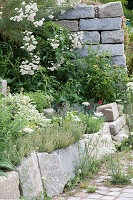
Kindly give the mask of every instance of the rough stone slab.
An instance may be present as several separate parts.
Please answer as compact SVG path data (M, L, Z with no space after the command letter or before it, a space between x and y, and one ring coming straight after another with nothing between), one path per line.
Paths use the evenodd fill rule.
M129 128L126 124L113 139L118 142L122 142L123 140L129 137Z
M109 125L110 129L110 133L115 136L116 135L120 132L120 131L126 124L126 117L127 116L123 115L119 117L113 122L110 122Z
M119 0L118 2L111 2L101 6L99 6L99 18L104 18L108 17L106 18L111 17L109 18L113 17L111 18L116 17L120 17L124 15L123 12L122 4Z
M68 21L70 20L63 20L56 22L57 24L66 28L70 30L70 31L77 32L78 30L78 21L74 20Z
M111 61L113 66L115 65L122 66L120 67L126 68L126 56L124 55L120 56L115 56L111 57Z
M47 195L51 197L54 196L58 195L63 192L64 187L67 182L67 180L64 174L60 164L59 157L57 154L58 153L50 153L52 154L46 153L39 153L37 154L40 168L43 179L45 179L45 186L47 194Z
M105 44L108 43L112 44L115 43L115 44L120 43L124 43L124 31L122 30L118 30L116 31L102 31L101 34L101 43Z
M80 30L87 30L91 31L96 30L94 31L98 30L102 30L100 31L107 30L105 31L110 30L117 30L121 29L121 27L122 19L118 17L119 18L109 18L97 19L99 18L95 19L80 19L79 31Z
M119 113L119 116L122 116L123 114L123 110L124 106L121 104L117 104Z
M125 55L124 54L124 44L101 44L99 45L92 45L91 47L93 51L97 52L97 55L101 55L103 51L104 52L109 52L107 53L113 56ZM74 50L79 54L80 57L84 57L88 56L88 48L91 46L89 45L85 45L84 49L78 49Z
M37 156L35 152L33 152L26 158L25 158L21 164L17 169L18 170L20 179L21 185L23 196L29 198L27 199L32 199L36 197L38 197L43 194L43 189L41 175L39 169L38 163Z
M14 171L10 171L12 172L8 172L8 176L6 177L4 176L0 176L0 199L14 199L12 200L16 199L18 200L20 198L19 185L19 180L18 173Z
M107 105L102 105L96 108L98 109L95 109L99 112L101 112L105 115L106 121L107 122L112 122L116 120L119 116L118 108L116 103L114 102L115 103L105 104Z
M90 6L84 5L86 6L77 6L76 8L70 9L71 10L65 12L64 14L59 16L58 18L61 19L75 19L90 18L94 18L95 16L94 6Z
M0 82L0 86L3 88L0 88L0 92L5 95L6 95L7 89L7 81L6 80L2 80L4 81Z
M82 41L84 45L84 43L89 44L96 44L100 43L100 33L97 31L84 31L83 34L83 40Z

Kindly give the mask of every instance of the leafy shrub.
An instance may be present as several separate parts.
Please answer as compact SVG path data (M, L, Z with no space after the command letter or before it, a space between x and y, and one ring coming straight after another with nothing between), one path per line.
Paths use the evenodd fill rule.
M33 104L34 102L36 106L36 109L40 112L44 112L44 109L47 108L51 107L51 102L53 101L53 97L44 93L43 91L38 91L34 92L29 92L24 94L27 96L29 96Z

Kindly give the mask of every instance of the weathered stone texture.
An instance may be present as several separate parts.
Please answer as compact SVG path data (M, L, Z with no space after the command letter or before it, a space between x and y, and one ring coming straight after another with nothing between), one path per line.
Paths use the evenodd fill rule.
M78 21L74 20L68 21L70 20L62 20L55 23L60 24L58 25L63 26L73 32L77 32L78 30Z
M124 15L123 12L122 4L119 0L119 2L111 2L101 6L99 6L99 16L100 18L113 17L111 18L116 17L120 17Z
M116 135L120 132L120 131L126 124L126 117L127 116L123 115L119 117L113 122L110 122L109 125L110 129L110 133L115 136Z
M92 50L96 51L98 55L101 55L103 51L104 52L108 52L111 56L115 56L124 55L124 44L101 44L99 45L92 45ZM77 49L74 51L78 52L80 57L83 57L88 56L88 48L90 47L89 45L85 45L84 49Z
M0 92L5 95L6 95L7 89L7 81L6 80L2 80L4 81L0 82L0 87L3 87L1 88L0 88Z
M39 164L42 177L45 181L45 185L46 191L48 196L54 196L58 195L63 192L63 189L66 183L67 183L67 179L64 174L60 164L59 157L57 154L58 153L50 153L52 154L44 153L39 153L37 154L38 158Z
M121 104L117 104L119 113L119 116L122 116L123 114L123 110L124 106Z
M109 44L117 43L115 44L120 43L124 43L124 31L122 30L119 30L115 31L105 31L101 32L101 43L111 43Z
M126 68L126 56L124 55L120 56L115 56L111 57L111 61L113 66L115 65L120 66L124 68Z
M79 31L80 30L91 30L89 31L96 30L94 31L99 30L107 30L105 31L110 30L116 30L121 29L121 27L122 19L118 17L119 18L109 18L97 19L99 18L95 19L80 19Z
M94 18L95 16L94 6L90 6L84 5L86 6L77 6L77 7L65 12L64 14L59 16L58 18L61 19L75 19L90 18Z
M17 172L13 171L12 172L8 172L8 177L2 176L0 176L0 199L6 200L6 199L10 200L10 199L14 200L16 200L14 199L19 200L20 196L19 187L19 178Z
M126 124L119 132L116 136L115 135L113 139L118 142L121 142L125 139L129 137L129 128Z
M100 35L98 31L84 31L83 34L83 45L84 43L89 44L96 44L100 43Z
M109 104L108 104L97 107L97 111L100 112L102 112L105 116L107 122L112 122L116 120L119 116L118 108L116 103L111 103Z
M38 197L43 194L43 189L41 175L39 169L37 157L35 152L32 152L28 157L23 160L21 164L17 169L18 170L20 179L21 185L23 196L29 198L27 199L32 199L36 197Z

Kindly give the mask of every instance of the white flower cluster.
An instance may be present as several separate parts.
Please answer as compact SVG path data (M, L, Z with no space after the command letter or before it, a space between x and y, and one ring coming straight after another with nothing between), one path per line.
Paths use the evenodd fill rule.
M73 112L67 112L67 114L65 118L65 120L70 121L77 122L81 122L80 118Z
M69 40L70 39L72 43L72 47L73 49L71 50L78 48L82 48L83 32L84 31L79 31L81 32L73 33L69 36Z
M32 58L31 62L27 60L22 62L20 66L21 70L20 68L20 71L22 75L28 74L29 75L34 75L34 70L39 70L40 57L36 55L34 55L34 51L36 48L37 42L32 32L26 31L24 33L25 35L23 39L24 41L24 46L20 47L28 51L30 56L32 57Z
M131 82L127 83L128 90L129 89L133 90L133 82Z
M58 70L58 69L64 62L64 57L61 56L60 59L60 63L54 63L53 61L49 61L49 63L53 66L51 67L46 68L51 71Z
M10 20L20 22L21 20L22 22L24 18L25 19L31 22L33 22L33 25L36 27L42 26L45 19L43 17L41 20L37 21L35 21L35 17L38 11L37 3L32 2L27 5L26 5L25 1L23 2L22 3L22 8L18 9L19 8L15 8L15 10L17 13L17 15L15 16L10 18Z
M30 97L24 95L20 93L21 94L16 94L14 95L10 94L6 97L5 97L7 101L13 104L14 106L14 113L15 117L20 116L24 116L26 120L27 118L28 124L23 131L29 133L30 133L33 131L29 129L33 129L39 126L40 127L47 127L51 121L51 120L46 118L41 112L40 114L36 108L36 106L31 104L31 100Z

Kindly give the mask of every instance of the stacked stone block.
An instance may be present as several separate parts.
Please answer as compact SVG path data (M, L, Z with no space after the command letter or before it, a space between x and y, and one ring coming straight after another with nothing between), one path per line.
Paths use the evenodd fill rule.
M83 37L83 44L86 44L84 49L78 49L76 50L79 54L80 57L84 57L87 56L88 48L90 44L92 45L92 49L96 51L97 49L98 51L98 44L99 46L99 54L103 52L104 51L108 51L111 55L111 57L112 65L116 65L121 66L125 68L126 66L126 58L124 55L124 32L125 31L121 30L123 11L121 1L117 2L112 2L101 6L101 5L94 6L90 5L90 6L86 5L78 6L75 8L71 9L63 14L64 15L59 16L59 20L58 23L62 26L64 26L69 29L73 32L76 32L83 31L84 36Z
M7 81L6 80L2 80L0 83L0 93L3 93L1 94L6 95L7 89Z

